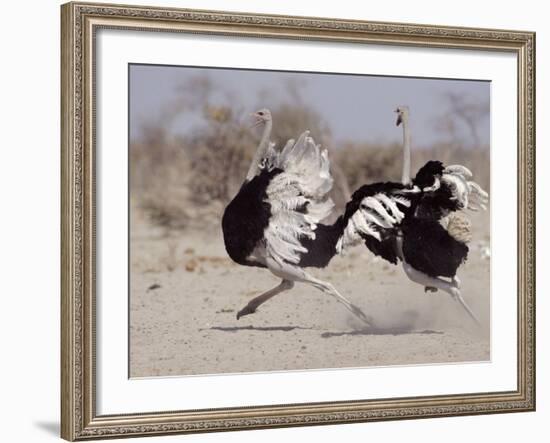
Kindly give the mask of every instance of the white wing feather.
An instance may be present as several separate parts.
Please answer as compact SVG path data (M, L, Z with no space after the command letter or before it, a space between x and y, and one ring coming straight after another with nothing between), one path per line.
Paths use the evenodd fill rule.
M334 205L332 201L327 194L331 190L333 182L330 172L330 165L326 149L321 151L320 146L316 144L307 131L300 136L296 142L290 139L280 153L273 158L273 167L283 171L272 179L266 190L266 201L271 205L271 216L269 224L264 233L266 241L266 252L280 263L288 262L295 264L299 263L301 254L308 251L300 243L299 238L315 238L315 230L318 223L329 215Z
M366 197L362 200L358 210L352 215L345 226L343 234L337 243L336 248L337 252L339 253L348 248L356 245L364 241L364 236L369 236L381 241L384 230L397 228L404 217L404 213L399 209L398 204L408 207L411 203L405 196L382 193L378 193L373 196Z
M446 167L443 173L442 181L449 185L453 194L453 198L459 201L461 208L476 211L480 209L486 210L489 199L489 194L482 189L480 185L470 179L474 176L469 169L461 165L451 165Z

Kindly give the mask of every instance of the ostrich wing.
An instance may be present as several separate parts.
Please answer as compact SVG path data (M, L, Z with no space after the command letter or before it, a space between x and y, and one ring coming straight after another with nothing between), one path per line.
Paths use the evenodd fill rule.
M453 165L445 167L439 162L431 161L422 166L412 183L419 184L422 189L422 194L415 211L415 217L438 220L452 212L467 209L473 210L486 209L489 196L477 183L471 180L472 174L467 168L461 165ZM430 186L423 186L428 183L434 183Z
M416 193L408 192L406 187L399 183L385 182L366 185L357 190L353 195L351 201L347 204L345 212L341 219L343 230L336 247L337 251L341 252L347 248L364 242L370 251L392 263L397 263L397 257L395 247L395 237L409 207L411 206Z
M299 240L304 238L315 239L315 231L319 222L330 214L333 207L333 201L327 195L332 187L333 180L329 171L329 162L326 150L322 152L306 130L296 142L289 141L279 155L275 162L275 166L283 172L274 177L267 188L265 201L270 204L271 214L268 225L264 232L266 243L266 253L278 262L296 264L300 263L300 255L308 251Z

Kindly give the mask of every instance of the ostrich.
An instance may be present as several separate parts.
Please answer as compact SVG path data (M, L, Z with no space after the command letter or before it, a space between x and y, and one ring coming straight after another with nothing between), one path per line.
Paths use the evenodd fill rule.
M450 277L455 287L460 288L460 281L456 274L458 266L467 259L468 248L466 244L471 240L470 223L467 218L452 214L446 215L433 210L439 206L429 205L424 202L413 223L410 217L406 222L405 229L409 232L407 245L411 249L414 238L421 239L432 247L445 247L447 254L442 251L434 256L447 257L440 264L439 268L425 263L412 267L404 261L405 272L412 280L420 283L428 281L426 274L433 277L441 276ZM461 166L455 166L448 169L459 178L459 184L454 184L454 190L467 185L462 191L463 197L472 191L477 201L464 205L470 210L486 209L488 195L474 182L467 183L467 179L472 177L471 171ZM396 110L397 115L396 126L402 125L403 131L403 159L402 182L406 186L410 181L410 163L411 139L409 123L409 106L399 106ZM442 164L437 162L427 163L417 179L417 185L431 187L435 190L441 185L437 178L442 172ZM425 291L437 292L438 287L425 285ZM402 238L398 238L397 246L402 257ZM457 242L454 242L441 232L442 227ZM424 275L415 273L421 268L426 269ZM430 239L429 234L436 235ZM417 243L418 248L423 245Z
M455 212L467 209L475 210L484 209L489 195L476 183L469 180L473 175L465 166L455 165L446 167L439 161L429 161L419 171L410 183L410 130L408 125L409 111L407 106L397 108L397 125L403 124L404 148L404 159L401 183L377 183L363 186L354 193L346 209L348 222L344 230L344 234L337 244L337 251L362 241L375 254L394 264L400 260L409 279L424 286L426 291L444 290L460 303L473 320L480 323L460 294L460 281L456 275L458 267L466 260L468 252L467 243L471 238L469 221Z
M226 208L222 220L222 227L226 251L232 260L241 265L266 268L273 274L282 279L280 284L256 297L237 313L237 319L255 312L259 306L278 294L291 289L295 282L307 283L333 297L366 324L372 324L372 320L336 290L333 285L309 275L303 268L308 267L325 267L336 252L335 247L341 225L327 226L318 223L331 212L333 204L328 195L333 181L329 171L329 162L326 150L321 151L307 131L301 134L297 141L289 140L280 152L276 152L270 138L272 119L269 109L261 109L254 114L257 126L263 125L263 133L244 182L237 194Z

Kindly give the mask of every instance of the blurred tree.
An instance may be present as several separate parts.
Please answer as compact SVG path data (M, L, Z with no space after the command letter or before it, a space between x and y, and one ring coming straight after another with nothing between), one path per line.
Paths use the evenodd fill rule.
M485 121L489 117L490 111L490 104L488 100L484 100L473 96L460 94L452 92L447 92L443 98L447 109L435 123L435 128L447 135L451 145L459 146L463 146L467 144L466 140L461 140L459 126L463 125L469 135L469 143L471 147L478 148L482 147L480 132Z

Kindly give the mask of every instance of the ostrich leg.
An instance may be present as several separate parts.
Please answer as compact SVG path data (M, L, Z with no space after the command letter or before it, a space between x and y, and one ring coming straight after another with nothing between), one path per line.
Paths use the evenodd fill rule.
M374 326L374 322L372 318L364 314L361 309L354 305L336 290L332 284L318 279L308 274L302 269L287 263L281 263L276 261L269 257L266 261L267 266L272 273L286 280L297 282L308 283L321 291L333 297L339 302L343 304L350 312L368 326Z
M452 296L456 301L460 303L467 313L473 319L476 324L480 325L479 321L471 309L463 298L455 282L451 283L439 278L429 276L413 268L407 263L403 261L403 267L408 277L413 281L427 287L434 287L443 290Z
M351 313L368 326L374 327L374 321L371 316L367 316L360 308L353 304L337 291L335 287L331 283L320 280L308 275L309 274L304 273L304 277L302 282L311 284L311 285L325 293L334 297L339 302L343 304Z
M292 281L283 279L281 283L272 289L265 292L251 300L245 307L238 312L236 316L237 320L244 316L254 313L259 306L267 301L276 295L287 290L291 289L294 285Z

